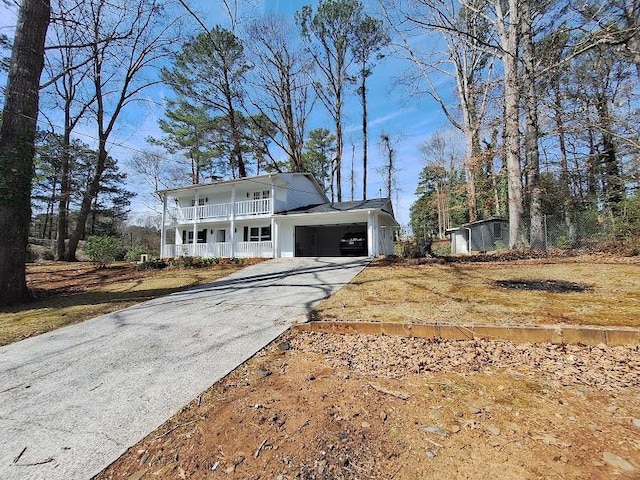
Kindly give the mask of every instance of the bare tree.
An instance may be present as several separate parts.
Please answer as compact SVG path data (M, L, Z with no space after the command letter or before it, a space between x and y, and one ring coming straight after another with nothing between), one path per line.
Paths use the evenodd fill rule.
M395 147L395 141L386 133L382 133L380 136L380 148L385 158L385 163L381 170L385 178L385 183L387 198L391 199L394 190L395 182L395 175L397 171L397 166L395 163L396 152Z
M96 132L98 157L94 174L84 194L78 215L76 227L71 235L65 257L66 261L75 261L78 243L84 236L86 223L93 201L98 193L108 156L108 143L121 114L129 105L138 100L141 92L160 81L152 72L161 60L168 56L176 40L175 21L168 21L163 10L163 5L160 0L138 0L133 3L123 0L111 1L93 0L81 5L85 10L82 14L90 23L88 34L91 65L91 76L90 81L96 100L91 112L97 128Z
M489 94L495 87L492 77L495 48L490 46L494 39L495 31L484 16L478 13L487 5L481 0L471 0L466 4L460 5L456 2L434 2L430 0L410 0L406 12L393 3L384 9L387 21L391 23L402 41L396 45L396 49L403 52L415 68L415 74L407 80L413 84L426 82L426 93L436 101L451 124L465 135L466 143L466 156L465 160L467 201L470 221L475 221L478 216L476 185L476 176L486 155L482 155L481 140L481 131L488 107ZM447 50L434 54L421 52L412 38L416 35L423 35L434 33L444 41ZM454 105L444 97L438 86L438 76L451 76L455 81L458 103ZM460 108L460 116L455 108ZM411 28L402 27L408 24Z
M334 201L334 184L338 202L342 200L341 170L344 144L342 119L344 100L344 86L348 76L348 69L353 60L349 53L348 45L352 39L356 27L362 19L362 4L357 0L321 0L318 5L315 14L310 6L305 6L296 14L302 33L303 38L308 42L309 50L320 73L323 78L314 84L317 95L333 119L335 127L336 143L335 163L332 172L332 183L331 196Z
M149 207L156 210L158 206L162 201L162 197L157 191L179 186L184 175L176 165L162 153L154 150L143 150L132 157L129 163L130 167L135 173L138 179L148 187L153 201L149 203Z
M289 170L295 172L304 172L303 150L306 126L313 104L308 73L314 66L296 47L295 33L291 28L287 20L281 17L271 15L250 23L247 34L249 48L254 65L252 72L253 91L248 97L253 107L257 109L272 127L270 139L285 152L289 160Z
M50 18L50 4L48 0L23 0L20 8L10 63L0 134L0 228L4 234L4 240L0 246L0 305L7 305L26 300L29 296L27 287L25 266L31 210L30 198L33 169L34 144L38 111L39 83L44 64L44 42Z
M71 193L71 134L95 102L95 93L84 88L91 71L87 49L79 46L86 43L86 31L81 20L74 15L78 5L68 8L64 2L57 2L55 8L57 20L52 25L52 36L58 47L47 51L45 69L49 79L44 83L49 86L43 92L43 104L51 98L55 109L63 111L63 134L54 138L61 140L62 154L60 158L60 191L58 200L57 237L56 249L58 260L64 260L66 252L66 240L68 236L69 208ZM46 110L42 107L53 129L56 130L56 120L48 118Z
M527 185L529 195L530 241L530 247L534 250L546 250L545 232L543 223L542 198L542 188L540 184L539 136L538 113L538 101L536 93L536 55L534 49L534 24L533 6L530 0L521 0L520 5L522 16L521 30L523 47L522 52L523 67L522 72L525 119L525 147L527 176L528 180Z
M372 73L373 64L371 62L373 56L390 43L390 38L382 21L366 15L356 26L354 33L354 40L351 48L356 63L358 67L359 77L359 84L357 91L360 97L362 108L362 121L363 143L362 154L363 176L363 191L362 198L366 200L367 196L368 130L367 95L367 79ZM353 197L353 177L352 179L352 199Z

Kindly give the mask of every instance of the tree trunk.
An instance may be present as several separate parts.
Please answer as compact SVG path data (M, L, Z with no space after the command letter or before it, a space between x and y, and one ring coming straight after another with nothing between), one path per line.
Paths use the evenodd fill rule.
M566 143L566 134L563 117L561 93L560 88L560 78L559 74L554 79L553 85L555 102L553 102L554 116L558 138L558 144L560 152L561 182L560 188L562 192L565 224L568 230L568 237L573 247L577 239L576 230L574 220L575 210L571 192L571 180L569 172Z
M335 163L334 167L335 171L335 188L337 195L337 201L340 202L342 201L341 174L343 147L343 137L341 117L341 113L335 118L336 134L336 146Z
M0 305L8 305L26 300L30 297L27 288L25 266L31 210L30 200L39 94L39 82L44 64L44 44L50 16L50 0L22 0L9 68L2 125L0 129L0 228L4 236L0 246Z
M501 20L500 29L501 43L503 51L505 135L505 152L507 168L508 198L509 226L509 247L513 249L526 247L526 242L523 218L524 213L523 209L520 155L519 110L518 61L519 29L519 23L518 0L509 0L509 22L501 10L501 2L497 0L496 4Z
M612 132L612 123L608 106L608 98L604 95L599 95L597 99L596 106L599 117L599 130L601 131L603 152L602 152L604 180L603 185L603 193L606 204L613 212L617 211L618 205L624 197L624 183L621 177L619 165L617 160L616 149Z
M65 258L65 260L70 262L77 261L76 254L79 243L85 236L86 223L89 216L94 198L97 196L104 171L106 162L107 154L104 141L101 141L99 146L97 162L95 173L90 182L84 195L78 215L76 227L69 240L68 247Z
M63 138L63 152L61 160L61 177L60 194L58 206L58 220L57 251L57 260L64 260L66 252L66 245L65 241L68 235L68 215L70 192L70 130L66 127ZM67 107L65 114L66 117L69 113ZM66 119L64 125L69 125Z
M368 152L368 126L367 109L366 86L366 65L363 65L361 69L361 75L362 81L360 89L363 116L362 119L363 143L363 190L362 199L367 200L367 174Z
M539 158L539 148L538 144L539 130L537 118L537 98L535 90L536 75L535 70L535 54L533 42L533 21L530 0L519 0L522 11L523 61L524 68L523 75L525 104L525 149L527 161L527 171L530 205L530 246L532 250L546 250L546 233L544 227L542 207L542 189L540 185Z

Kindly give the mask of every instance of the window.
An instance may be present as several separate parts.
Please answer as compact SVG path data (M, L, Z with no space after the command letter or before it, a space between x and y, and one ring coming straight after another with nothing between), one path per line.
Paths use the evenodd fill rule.
M271 226L259 227L249 227L245 226L244 229L243 241L248 242L271 241Z
M182 233L182 243L185 244L192 244L193 242L193 231L191 230L183 230Z
M182 244L193 244L194 242L193 230L182 230ZM207 239L207 229L205 229L197 232L197 243L206 243Z
M253 200L267 199L271 197L271 191L269 190L262 190L264 191L259 191L253 192L252 197L253 195Z
M497 239L502 239L502 224L498 222L497 222L493 224L493 230L494 238Z

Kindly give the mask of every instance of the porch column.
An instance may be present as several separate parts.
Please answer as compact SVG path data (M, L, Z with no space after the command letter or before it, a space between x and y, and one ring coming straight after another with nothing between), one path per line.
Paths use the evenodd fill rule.
M236 190L235 185L232 185L231 196L231 201L230 224L230 230L231 252L231 258L235 258L235 212L236 194Z
M192 255L190 256L195 256L196 252L197 237L198 215L199 194L197 189L195 189L194 211L193 214L193 242L191 248Z
M270 177L271 181L271 204L270 213L272 216L275 210L275 186L273 177L272 176ZM273 228L272 231L273 233Z
M271 230L272 248L272 252L273 258L277 258L279 255L277 254L278 250L278 240L277 223L273 217L271 219Z
M164 259L165 254L166 234L165 229L165 225L167 205L167 198L166 194L163 194L163 206L161 224L161 229L160 250L159 257Z

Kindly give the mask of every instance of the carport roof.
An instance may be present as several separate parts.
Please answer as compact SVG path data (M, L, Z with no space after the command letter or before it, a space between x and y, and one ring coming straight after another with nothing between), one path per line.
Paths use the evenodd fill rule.
M390 200L387 198L380 198L376 199L372 199L356 201L328 203L301 207L279 213L278 215L313 214L322 213L332 213L357 211L378 210L382 211L394 217Z

